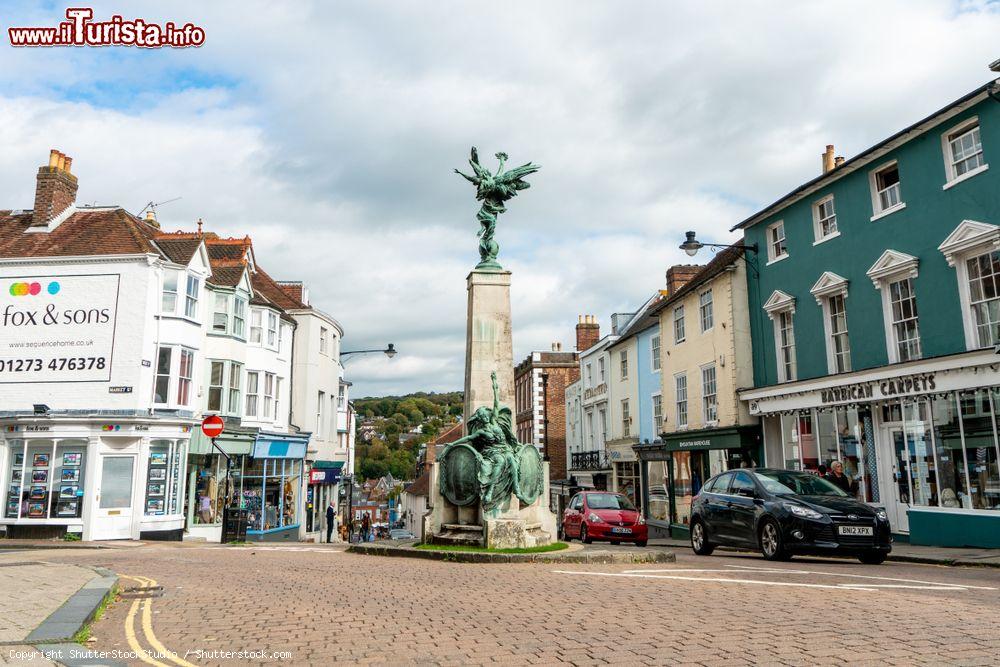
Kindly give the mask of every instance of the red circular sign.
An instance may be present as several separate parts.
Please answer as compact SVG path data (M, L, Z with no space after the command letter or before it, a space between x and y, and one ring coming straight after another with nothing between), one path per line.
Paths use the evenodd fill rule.
M224 428L224 422L222 418L216 415L210 415L203 420L201 427L203 432L206 437L213 438L221 434Z

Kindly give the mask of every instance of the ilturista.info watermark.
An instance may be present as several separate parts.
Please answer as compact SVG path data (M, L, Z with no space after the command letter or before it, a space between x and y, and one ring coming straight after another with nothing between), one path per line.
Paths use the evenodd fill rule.
M205 43L205 29L191 23L179 25L171 21L161 24L139 18L127 19L118 14L105 21L94 21L92 8L72 7L65 11L66 20L53 27L9 27L8 34L11 46L18 47L103 46L127 46L145 48L180 48L199 47Z

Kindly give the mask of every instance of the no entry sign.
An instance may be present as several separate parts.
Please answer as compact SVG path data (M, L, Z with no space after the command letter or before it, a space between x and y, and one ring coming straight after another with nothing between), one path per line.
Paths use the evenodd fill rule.
M214 438L221 434L224 428L224 422L222 418L216 415L210 415L203 420L201 427L202 431L206 437Z

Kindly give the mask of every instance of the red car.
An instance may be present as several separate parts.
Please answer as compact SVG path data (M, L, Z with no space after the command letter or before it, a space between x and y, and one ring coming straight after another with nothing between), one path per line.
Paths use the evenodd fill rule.
M648 530L644 518L629 498L619 493L600 491L584 491L574 496L564 512L561 533L562 539L568 541L577 537L583 542L589 544L594 540L609 540L613 545L622 542L632 542L641 547L646 547L648 539Z

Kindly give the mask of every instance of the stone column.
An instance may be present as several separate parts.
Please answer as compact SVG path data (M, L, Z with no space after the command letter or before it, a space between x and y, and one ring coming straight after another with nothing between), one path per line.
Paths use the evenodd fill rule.
M514 408L514 378L510 297L511 272L507 271L473 270L467 278L468 298L467 337L465 387L465 420L467 425L470 416L478 407L485 406L492 408L493 400L491 373L497 371L500 404Z

